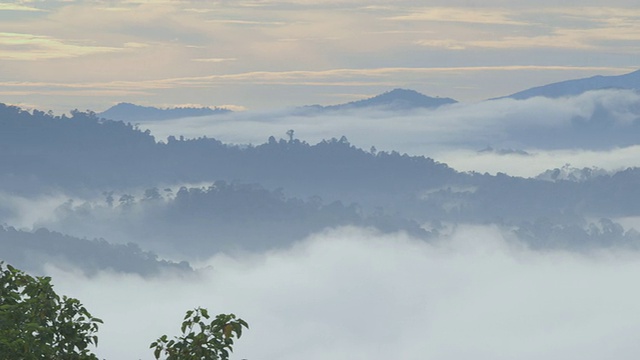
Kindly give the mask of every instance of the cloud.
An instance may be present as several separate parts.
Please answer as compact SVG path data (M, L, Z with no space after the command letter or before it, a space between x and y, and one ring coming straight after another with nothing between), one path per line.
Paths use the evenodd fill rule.
M509 36L495 40L482 40L465 42L461 42L458 46L468 46L486 48L502 48L506 49L521 48L539 48L543 47L552 48L563 48L586 49L601 49L607 46L606 42L617 41L627 41L631 42L640 40L640 27L635 27L621 28L609 27L589 29L559 29L548 35L540 36L525 37L521 36L517 37ZM626 51L636 51L637 47L631 45Z
M66 42L62 40L47 36L19 33L14 33L0 32L0 60L15 60L22 61L41 60L61 58L70 58L103 53L122 51L122 49L113 47L95 46Z
M15 4L47 10L8 15L0 30L6 34L20 34L30 43L21 45L0 44L0 60L9 67L7 79L29 82L47 81L55 86L76 85L106 87L120 86L154 89L151 94L114 92L105 97L103 92L93 91L94 96L76 97L76 92L39 97L43 107L63 111L61 103L80 108L101 107L114 101L167 103L174 102L207 102L212 98L220 98L219 102L238 104L251 108L261 108L289 106L299 99L301 104L325 101L314 97L317 93L375 92L390 87L418 87L433 94L467 100L498 96L530 86L580 75L620 73L630 69L617 54L634 52L637 37L636 12L632 5L626 14L625 1L617 1L606 7L588 2L576 7L545 2L541 5L486 2L472 8L466 1L431 2L429 7L416 1L385 2L384 1L297 1L201 2L195 1L83 1L19 2ZM584 50L603 50L602 56L584 58ZM21 94L6 100L35 102ZM491 89L479 89L486 83L492 83ZM34 90L33 96L42 95L42 90Z
M487 16L482 16L483 12L479 12L479 19L486 19L486 23L500 24L502 19L506 25L509 18L516 17L527 19L522 25L530 25L528 31L508 32L493 31L489 32L478 32L473 36L460 35L444 39L435 39L431 38L416 40L415 43L424 46L457 49L485 48L490 49L512 49L551 48L593 50L615 48L619 51L635 52L633 41L637 41L640 36L640 29L637 25L640 13L635 9L608 7L587 7L581 8L545 7L534 9L511 9L499 11L489 11ZM434 9L423 15L419 13L409 15L404 17L419 19L423 16L426 20L439 21L455 21L459 18L463 21L468 18L473 19L478 12L473 9ZM619 41L629 41L625 48L620 47ZM514 33L522 34L514 37Z
M285 25L285 22L269 21L242 20L240 19L219 19L215 20L209 20L208 22L212 23L216 23L236 25L244 25L255 26L253 25L262 26L278 26Z
M19 196L7 193L0 192L0 224L9 224L17 228L32 230L36 224L45 222L54 221L56 218L55 211L57 207L72 199L64 194L52 194L44 196L30 197Z
M473 171L494 174L500 172L515 176L528 177L534 177L549 169L560 168L566 164L579 169L595 167L613 172L623 170L629 167L640 167L640 146L623 147L609 150L591 151L570 149L566 150L538 150L527 156L512 154L481 153L470 150L449 150L433 153L432 156L439 161L443 162L460 171Z
M198 58L196 59L192 59L192 61L201 62L219 63L223 62L232 61L238 60L235 58Z
M215 313L232 312L249 322L250 328L235 346L237 358L274 360L305 359L442 359L570 359L637 358L640 348L634 336L640 329L640 316L636 310L640 295L634 285L640 273L638 253L607 253L586 255L558 252L533 252L511 243L492 227L460 227L447 239L433 245L400 234L381 235L366 229L343 228L316 235L288 249L268 253L233 256L220 254L202 265L210 265L196 278L185 279L168 276L155 280L146 280L133 276L116 276L106 273L91 279L49 268L57 291L80 299L93 314L106 321L100 332L99 357L115 359L123 358L152 359L148 344L163 334L176 335L185 310L202 305Z
M536 10L538 11L550 14L556 14L564 16L568 18L591 19L603 23L613 23L618 24L626 20L634 20L640 17L640 11L634 7L599 6L569 7L553 7Z
M380 150L395 150L415 155L425 155L447 164L460 171L499 172L528 177L535 176L548 169L562 166L568 163L575 167L598 167L608 170L619 170L631 166L640 166L640 146L616 147L616 137L602 133L599 139L585 140L570 134L575 118L589 119L599 108L610 109L610 120L615 121L621 130L630 125L639 116L636 106L638 95L632 92L600 91L566 99L554 99L536 98L520 101L508 99L471 104L459 104L432 110L419 110L403 113L379 111L356 111L310 116L293 115L287 111L273 112L251 112L218 116L142 123L140 127L150 129L157 139L164 139L170 135L183 135L189 138L205 135L227 142L240 144L265 142L268 136L284 137L287 129L294 129L298 138L313 144L325 139L346 135L353 145L366 149L374 145ZM477 152L489 145L497 149L526 150L531 156ZM561 140L549 136L563 132L568 138Z
M513 20L514 12L503 9L471 8L460 8L452 7L448 8L438 7L432 7L430 8L413 10L408 14L389 17L388 20L401 21L401 22L410 21L426 21L449 22L456 22L476 24L507 25L515 25L522 26L531 25L526 22Z
M0 11L19 11L36 12L40 12L44 11L44 10L20 4L12 3L0 3Z
M375 146L380 150L405 152L414 155L430 156L463 171L471 170L494 173L498 171L516 175L534 176L549 168L560 167L567 163L580 167L596 166L610 170L639 165L638 147L634 146L616 149L624 143L614 136L623 136L626 129L632 129L633 123L640 115L637 105L640 95L632 91L594 91L574 97L557 99L535 98L524 100L505 99L466 104L457 104L438 108L408 111L400 113L377 110L348 111L310 115L300 115L290 111L258 112L141 123L141 128L149 129L157 139L164 139L170 135L182 135L188 138L206 136L237 144L262 144L271 135L282 138L287 130L294 129L297 137L313 144L325 139L345 135L354 145L366 149ZM602 111L611 123L611 133L605 133L577 136L574 129L576 119L587 121ZM498 149L526 150L531 156L476 153L489 145ZM605 121L599 118L592 121ZM624 146L634 145L625 142Z
M387 82L391 84L400 77L424 76L431 74L442 74L453 75L463 73L505 72L532 71L580 71L591 72L595 71L621 73L635 70L631 68L582 66L510 65L508 66L471 66L449 67L392 67L355 69L357 68L340 68L324 70L259 71L243 72L238 73L153 79L136 81L118 80L103 82L85 82L67 83L63 82L9 81L0 82L0 88L31 88L48 87L71 88L136 89L196 88L204 86L243 84L267 84L276 85L280 84L297 85L336 86L340 85L363 86L369 86ZM202 62L217 62L229 60L233 58L193 59Z

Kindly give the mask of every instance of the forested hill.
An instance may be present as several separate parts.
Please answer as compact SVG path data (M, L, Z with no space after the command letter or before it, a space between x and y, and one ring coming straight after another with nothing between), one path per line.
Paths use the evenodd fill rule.
M146 203L140 208L150 211L147 219L142 214L130 232L142 236L157 228L152 219L161 218L174 225L186 213L185 229L201 228L204 234L218 233L218 245L235 242L234 234L244 234L248 243L266 234L275 239L282 237L294 239L325 227L351 224L373 226L382 230L398 229L418 233L419 225L431 222L437 230L439 222L492 223L535 230L531 236L539 239L549 234L569 232L593 219L640 216L639 168L592 177L580 182L558 180L554 182L508 176L458 172L430 158L364 150L352 146L345 137L323 141L314 145L295 139L286 140L270 137L266 143L255 146L232 146L210 138L155 140L150 133L123 122L99 119L94 113L72 112L71 116L56 117L39 111L31 113L0 104L0 193L33 197L53 190L87 199L115 193L127 205L128 191L202 183L227 182L231 187L214 186L208 190L189 190L164 203ZM91 224L97 223L101 211L111 215L104 217L105 228L123 228L109 223L110 219L120 219L118 224L128 221L134 213L125 213L121 219L99 204L88 209L82 206L67 214L68 221L81 224L92 216ZM242 231L249 224L272 224L275 213L283 216L276 227L255 228L262 235ZM613 232L622 241L628 241L622 232ZM287 237L278 229L289 225ZM205 214L201 224L191 220ZM238 184L259 184L259 187L244 187ZM599 239L602 233L593 230L594 239ZM10 219L15 215L8 211L3 218ZM544 220L550 218L559 224L550 224ZM336 200L345 205L331 206ZM234 214L234 219L225 219L228 214ZM301 202L285 199L298 198Z
M170 137L167 141L156 142L150 133L123 122L100 119L93 113L73 111L71 117L50 115L39 111L31 113L10 106L0 105L0 165L5 170L0 176L0 189L31 192L39 188L60 188L65 190L100 189L109 190L128 187L173 183L211 181L220 180L259 183L268 188L283 188L294 195L319 195L328 200L355 200L354 193L382 193L391 195L399 191L440 186L464 176L445 165L424 157L411 157L397 153L373 153L352 147L346 138L326 140L314 145L297 140L285 141L271 137L268 142L257 146L231 146L214 139L204 138L186 140Z
M225 114L232 111L223 108L193 107L183 107L163 109L154 107L142 106L129 103L120 103L98 114L102 118L131 122L144 121L156 121L181 118Z
M630 204L640 200L640 193L632 187L640 180L640 172L632 170L612 176L601 176L582 183L564 182L553 183L531 179L522 179L501 174L497 176L460 173L429 158L382 152L365 151L350 145L346 138L326 140L314 145L298 140L280 140L270 137L266 143L255 146L232 146L210 138L188 139L169 138L166 142L158 142L147 132L122 122L100 119L93 113L73 112L71 117L56 117L37 111L30 113L14 107L0 106L0 165L4 171L0 175L0 190L33 194L46 189L59 189L69 193L86 191L93 195L106 191L173 184L222 181L259 184L267 189L282 188L286 195L304 199L318 195L326 203L339 200L346 204L355 203L371 211L381 208L392 213L400 212L413 218L476 221L529 218L549 214L568 217L616 215L639 215ZM627 189L619 200L617 189Z
M189 273L193 270L187 262L178 263L159 259L154 253L144 251L137 245L133 243L123 244L112 244L103 239L87 240L65 235L42 228L32 232L16 229L12 227L0 225L0 239L1 259L38 274L46 272L43 266L47 264L67 268L71 267L81 271L87 275L93 275L103 270L126 273L134 273L144 276L150 276L159 275L165 272Z

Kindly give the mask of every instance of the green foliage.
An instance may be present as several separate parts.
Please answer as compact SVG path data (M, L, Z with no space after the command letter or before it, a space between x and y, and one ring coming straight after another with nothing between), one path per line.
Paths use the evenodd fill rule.
M248 328L248 324L243 319L236 319L235 314L219 314L211 322L207 309L201 308L187 311L181 326L182 336L169 340L165 334L149 346L154 350L154 357L159 360L163 354L167 360L228 360L229 354L233 351L234 337L240 338L242 334L242 327Z
M88 347L92 345L97 346L98 340L96 333L101 320L93 317L77 299L58 296L53 289L50 277L33 277L9 265L0 262L0 352L2 359L41 360L97 360L96 356L89 351Z

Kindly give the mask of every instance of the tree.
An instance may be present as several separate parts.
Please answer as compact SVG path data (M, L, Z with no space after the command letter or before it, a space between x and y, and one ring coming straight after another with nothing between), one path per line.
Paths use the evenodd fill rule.
M103 194L105 196L105 200L109 208L113 207L114 199L113 194L115 193L112 191L106 192L107 191L103 192Z
M219 314L209 323L210 317L206 308L198 308L187 311L181 326L182 336L169 340L165 334L156 341L150 344L150 348L154 349L154 355L157 360L164 354L167 360L228 360L229 354L233 351L234 337L240 338L242 334L242 328L248 328L248 324L243 319L236 319L235 314Z
M127 194L123 194L119 199L120 205L125 208L130 208L135 202L135 198L133 195Z
M151 201L162 200L162 196L158 188L154 187L155 188L146 189L144 193L143 200L144 201Z
M0 262L0 353L3 359L41 360L97 360L96 356L89 351L88 346L97 346L98 340L96 333L101 320L93 317L77 299L56 295L50 277L33 277L7 264Z

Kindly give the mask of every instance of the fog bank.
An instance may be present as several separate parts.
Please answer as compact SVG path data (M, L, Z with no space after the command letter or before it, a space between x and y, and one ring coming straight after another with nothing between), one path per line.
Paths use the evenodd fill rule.
M170 135L191 138L206 136L218 139L226 143L245 144L260 144L266 142L269 136L287 138L286 132L292 128L295 132L295 137L313 144L333 137L340 138L343 134L356 146L368 150L372 145L380 150L428 156L462 171L473 171L494 173L503 172L511 175L534 176L547 169L560 167L568 163L577 167L598 167L610 170L639 165L637 138L640 115L640 94L629 90L603 90L589 92L573 97L553 99L537 97L525 100L503 99L473 103L462 103L442 106L434 109L410 109L398 111L386 111L382 109L369 109L317 112L303 108L266 112L247 112L160 121L141 122L141 128L150 130L157 140L165 140ZM505 155L476 152L489 146L501 150L513 150L526 151L531 156Z
M194 278L169 277L148 281L136 276L120 276L104 273L90 280L78 275L50 268L57 291L80 299L92 313L106 321L100 332L99 357L109 359L153 359L148 344L163 334L176 335L184 312L196 306L208 307L212 313L233 312L250 323L250 330L238 341L233 358L274 360L315 359L497 359L636 359L640 354L640 346L634 337L640 329L640 315L637 311L640 293L635 284L640 273L640 255L636 253L592 253L585 255L562 252L532 252L504 237L497 228L460 226L448 237L431 244L401 234L383 235L364 229L348 227L317 234L287 249L245 256L219 254L198 266L207 268Z
M432 156L439 161L444 163L459 171L474 171L482 173L496 174L500 172L514 176L529 177L534 177L549 169L561 168L567 164L572 168L597 168L611 172L623 170L629 167L640 167L640 146L630 146L623 148L616 148L608 150L582 150L578 149L552 150L529 149L526 154L513 153L509 154L502 154L494 152L480 152L472 150L444 150L436 152Z

